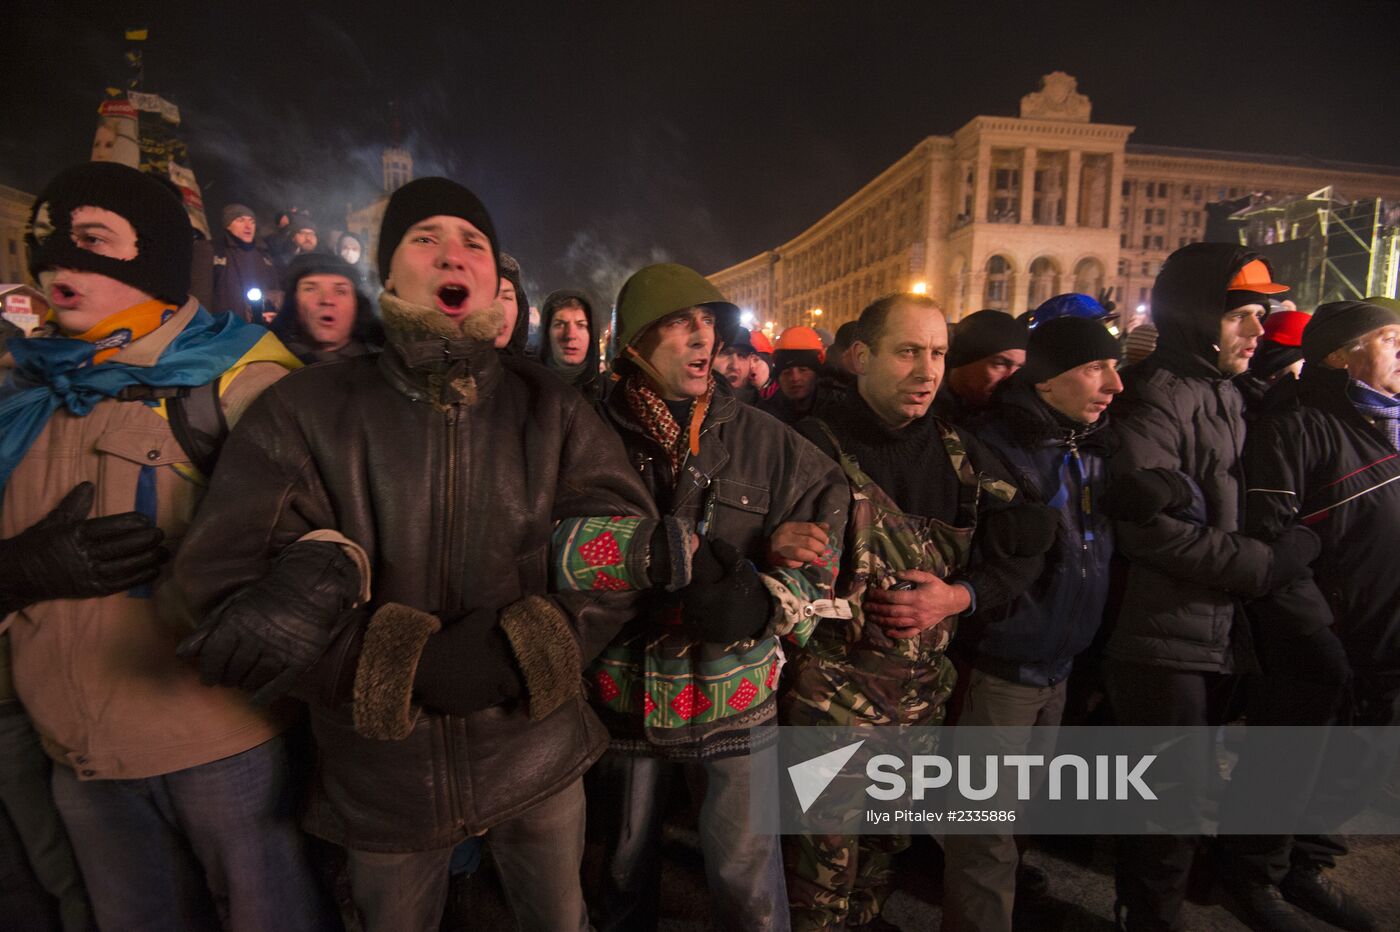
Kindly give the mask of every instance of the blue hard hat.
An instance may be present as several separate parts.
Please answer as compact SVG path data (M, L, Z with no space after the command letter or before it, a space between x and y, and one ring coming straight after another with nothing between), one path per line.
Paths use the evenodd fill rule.
M1113 313L1089 295L1080 293L1067 293L1050 297L1027 316L1027 324L1032 329L1043 322L1062 317L1072 317L1103 321L1115 320L1118 315Z

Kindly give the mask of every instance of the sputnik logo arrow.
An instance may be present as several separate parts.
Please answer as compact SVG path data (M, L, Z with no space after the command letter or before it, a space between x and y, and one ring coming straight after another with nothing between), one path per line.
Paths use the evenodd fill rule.
M848 746L826 753L789 767L788 772L801 809L804 814L840 772L863 744L864 738Z

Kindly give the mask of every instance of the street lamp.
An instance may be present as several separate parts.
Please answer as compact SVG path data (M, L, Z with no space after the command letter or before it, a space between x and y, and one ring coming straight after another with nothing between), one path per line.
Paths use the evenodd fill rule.
M928 291L928 286L926 281L918 281L913 284L911 288L911 293L919 295L926 295Z

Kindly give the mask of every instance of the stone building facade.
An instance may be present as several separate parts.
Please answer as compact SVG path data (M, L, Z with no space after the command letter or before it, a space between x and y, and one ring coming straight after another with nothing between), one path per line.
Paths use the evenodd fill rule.
M1129 310L1146 304L1157 269L1171 251L1203 236L1206 203L1249 193L1291 197L1333 184L1341 197L1400 197L1400 168L1128 144L1135 127L1091 122L1091 103L1071 76L1058 72L1043 77L1040 90L1022 97L1019 117L977 116L951 136L930 136L825 216L786 243L711 275L710 279L763 327L775 330L802 323L833 328L855 317L872 298L896 290L923 291L935 297L954 319L987 306L1018 315L1056 293L1105 291Z
M35 199L33 195L5 186L0 186L0 283L30 283L24 237L30 209Z

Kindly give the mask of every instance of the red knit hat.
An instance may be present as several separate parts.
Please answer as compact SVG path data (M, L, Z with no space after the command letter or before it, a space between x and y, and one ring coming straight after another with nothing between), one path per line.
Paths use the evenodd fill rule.
M1271 312L1263 323L1264 332L1262 338L1286 346L1297 347L1301 346L1304 328L1311 319L1311 315L1300 311L1284 311Z

